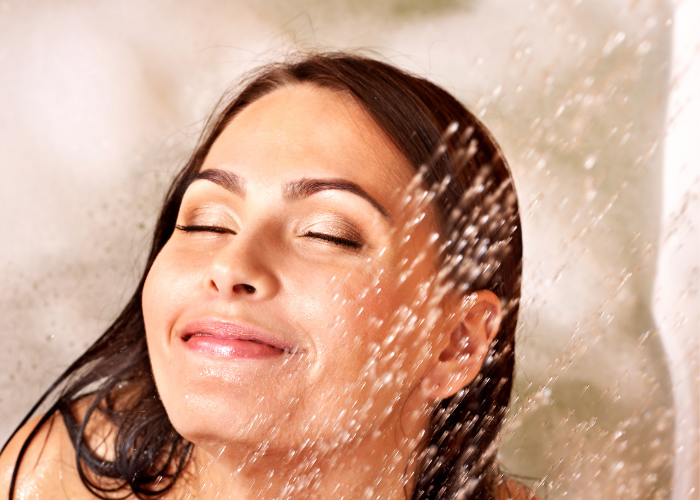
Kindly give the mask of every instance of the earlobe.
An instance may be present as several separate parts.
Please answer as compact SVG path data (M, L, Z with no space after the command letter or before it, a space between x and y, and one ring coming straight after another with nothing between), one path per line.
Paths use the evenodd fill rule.
M438 358L422 379L420 389L426 398L436 400L448 398L470 383L480 371L490 343L499 331L502 311L500 301L494 293L488 290L480 290L470 295L464 303L460 316L463 318L451 333L449 340L439 353Z

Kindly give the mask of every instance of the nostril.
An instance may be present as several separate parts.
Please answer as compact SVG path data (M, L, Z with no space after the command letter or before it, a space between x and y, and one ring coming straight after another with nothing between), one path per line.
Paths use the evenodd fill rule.
M255 293L256 289L252 286L247 284L238 284L233 287L235 293L244 293L251 294Z

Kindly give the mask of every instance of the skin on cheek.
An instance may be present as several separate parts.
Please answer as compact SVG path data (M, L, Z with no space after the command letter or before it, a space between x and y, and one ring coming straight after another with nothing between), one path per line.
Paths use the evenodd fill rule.
M163 248L149 271L144 287L142 303L149 355L157 388L172 423L180 431L186 429L186 423L192 415L210 414L215 407L217 399L227 397L221 391L217 391L215 381L221 374L207 373L207 367L197 368L189 365L178 357L177 345L172 344L181 340L173 337L173 327L188 302L193 300L192 294L201 286L202 275L201 264L196 257L182 254L172 239Z
M425 340L433 330L416 321L421 308L409 307L412 297L410 293L401 293L407 284L399 285L395 266L387 273L386 268L376 269L369 280L363 273L363 280L348 278L343 291L346 300L340 302L338 317L343 319L345 328L338 327L335 334L346 341L337 347L338 352L347 352L344 369L345 382L353 385L351 401L363 403L354 405L354 411L349 414L368 429L395 428L400 416L401 403L415 388L430 356L430 343ZM356 377L347 377L354 372Z
M158 347L151 357L164 354L160 351L166 345L170 343L170 331L175 319L175 312L180 304L186 299L191 286L192 277L184 272L188 268L183 265L182 259L177 257L167 243L154 262L148 274L144 287L142 302L147 339L150 346Z
M164 279L168 276L168 272L163 272L161 264L161 257L167 250L167 244L154 262L147 276L142 295L142 305L149 356L154 377L161 399L170 401L169 392L169 386L163 382L171 378L168 369L167 348L170 342L165 326L167 322L163 320L164 312L167 318L167 310L172 303L170 294L165 291L172 289Z

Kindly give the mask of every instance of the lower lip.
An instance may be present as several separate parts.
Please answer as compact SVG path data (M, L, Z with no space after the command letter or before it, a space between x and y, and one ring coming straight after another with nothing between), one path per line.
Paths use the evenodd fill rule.
M186 348L200 353L223 357L235 358L264 359L282 356L286 352L270 345L241 339L226 339L217 337L202 335L194 335L186 339L182 339Z

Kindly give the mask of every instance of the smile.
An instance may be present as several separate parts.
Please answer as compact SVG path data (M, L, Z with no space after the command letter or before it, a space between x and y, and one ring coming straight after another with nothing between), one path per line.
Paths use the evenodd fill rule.
M283 339L255 328L233 323L211 320L191 322L183 329L180 337L185 347L190 350L205 354L223 357L258 359L282 356L286 354L294 354L297 350L294 345Z

